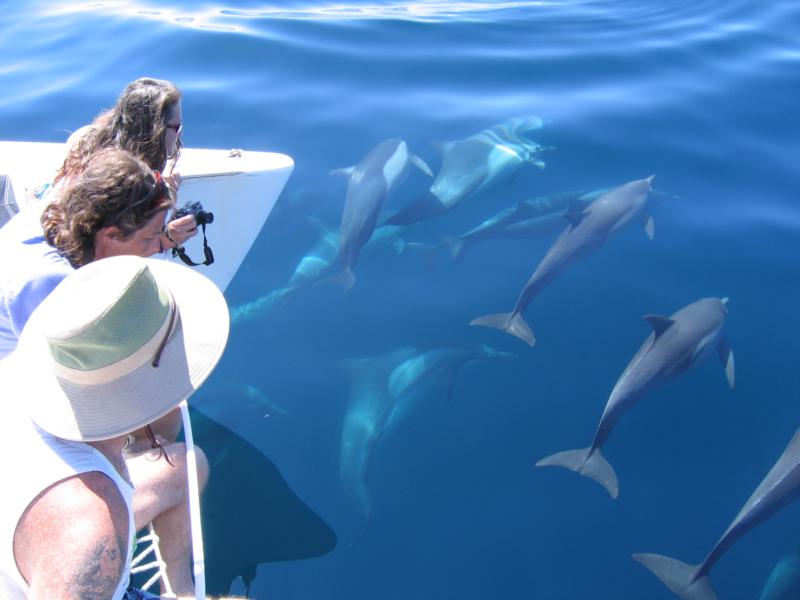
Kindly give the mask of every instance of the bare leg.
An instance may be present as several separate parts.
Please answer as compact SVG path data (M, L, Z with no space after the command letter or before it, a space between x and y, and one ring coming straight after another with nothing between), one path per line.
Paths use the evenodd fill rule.
M158 450L149 450L126 460L134 488L134 518L137 531L151 522L160 539L160 550L166 564L167 575L176 594L193 594L191 571L191 544L187 482L186 449L183 443L164 445L173 467L159 454ZM199 488L203 489L208 479L209 467L206 456L199 448L195 447L197 460Z

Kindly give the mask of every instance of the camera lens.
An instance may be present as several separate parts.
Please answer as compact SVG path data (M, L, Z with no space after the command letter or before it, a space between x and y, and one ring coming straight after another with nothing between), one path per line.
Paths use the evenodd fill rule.
M195 214L196 221L198 225L209 224L213 223L214 219L213 213L206 211L200 210Z

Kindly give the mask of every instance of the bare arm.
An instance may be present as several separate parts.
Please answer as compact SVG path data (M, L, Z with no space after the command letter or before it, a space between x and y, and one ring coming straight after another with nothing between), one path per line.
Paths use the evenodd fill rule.
M128 514L124 499L114 483L102 473L93 471L62 480L41 493L28 507L17 525L14 537L14 554L20 571L29 585L29 600L107 600L111 598L123 574L129 546Z

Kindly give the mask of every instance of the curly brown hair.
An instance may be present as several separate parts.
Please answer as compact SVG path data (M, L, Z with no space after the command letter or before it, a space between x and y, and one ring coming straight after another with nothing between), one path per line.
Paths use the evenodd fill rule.
M45 240L76 268L94 261L96 235L104 227L115 226L123 237L131 235L143 227L159 212L173 206L168 190L162 179L141 160L127 152L112 148L99 151L84 171L69 183L56 199L45 207L41 219Z
M182 96L180 90L170 81L144 77L129 83L119 97L114 107L99 114L81 137L71 148L55 179L56 183L63 179L73 177L82 172L89 164L94 153L104 148L120 148L143 160L152 169L163 170L168 158L165 143L166 115L170 108L180 101ZM180 151L181 143L180 137L176 143L174 155Z

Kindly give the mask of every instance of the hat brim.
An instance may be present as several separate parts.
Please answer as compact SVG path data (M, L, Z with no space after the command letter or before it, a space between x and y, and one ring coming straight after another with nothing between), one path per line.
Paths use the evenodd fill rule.
M179 317L156 367L150 362L109 383L89 385L66 381L55 374L49 345L41 330L35 310L21 335L16 351L6 360L10 362L6 384L13 392L11 401L25 404L33 421L43 430L63 439L78 441L97 441L124 435L156 420L167 413L198 389L215 367L225 348L229 331L229 311L221 292L211 280L185 266L158 259L146 259L148 267L159 285L169 290L175 300ZM76 406L82 406L80 419L75 417Z

